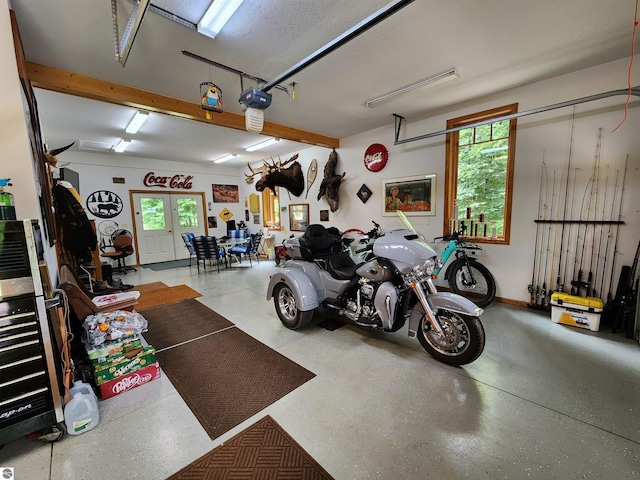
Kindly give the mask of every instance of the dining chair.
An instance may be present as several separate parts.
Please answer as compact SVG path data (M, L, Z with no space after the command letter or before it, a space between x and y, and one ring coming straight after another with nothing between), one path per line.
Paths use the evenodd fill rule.
M250 234L245 244L238 245L234 246L229 249L229 255L235 255L238 260L240 261L243 255L249 258L251 268L252 264L251 258L255 257L259 264L259 257L258 253L262 236L261 232L254 234Z
M190 232L186 232L188 233L182 233L181 235L185 245L188 251L190 256L189 259L190 261L189 266L191 266L191 262L193 258L196 258L196 252L195 248L193 244L193 239L195 238L195 234Z
M220 248L215 237L209 236L197 236L192 240L195 249L197 265L199 271L200 260L202 260L204 269L206 269L206 261L209 260L216 259L218 273L220 269L220 261L223 259L227 267L227 253L224 249Z

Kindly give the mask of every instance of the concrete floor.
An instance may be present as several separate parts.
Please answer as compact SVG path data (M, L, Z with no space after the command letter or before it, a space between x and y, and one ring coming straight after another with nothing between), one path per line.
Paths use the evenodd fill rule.
M435 362L404 329L391 335L348 326L332 332L313 326L296 332L283 328L265 294L269 274L278 270L272 261L263 261L249 269L247 265L217 272L213 268L199 274L194 266L158 272L145 268L121 277L125 283L139 284L163 280L168 285L186 284L202 293L199 300L262 342L315 373L316 377L219 438L211 440L166 377L100 403L101 425L79 436L68 436L52 445L22 438L0 449L0 467L14 467L16 479L162 479L180 469L269 413L336 479L511 479L588 478L619 479L640 477L640 345L610 331L594 332L555 324L543 313L501 304L490 305L482 318L488 340L482 357L461 369Z

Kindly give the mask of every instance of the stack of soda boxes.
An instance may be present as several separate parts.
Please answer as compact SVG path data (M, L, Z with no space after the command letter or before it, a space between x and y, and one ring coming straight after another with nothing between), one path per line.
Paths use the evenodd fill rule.
M133 312L116 311L105 314L100 314L87 317L84 323L85 331L85 346L93 368L95 381L103 400L124 392L155 379L160 376L160 369L156 359L154 346L144 345L139 335L146 329L146 321L140 314Z

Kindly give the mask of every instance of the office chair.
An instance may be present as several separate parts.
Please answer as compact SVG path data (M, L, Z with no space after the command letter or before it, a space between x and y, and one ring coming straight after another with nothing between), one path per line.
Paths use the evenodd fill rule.
M133 244L133 238L129 231L122 231L114 232L119 234L112 237L113 245L107 245L101 248L101 257L112 259L117 261L117 266L116 270L120 273L125 274L129 270L138 271L133 267L126 265L126 258L134 253ZM103 251L107 248L112 248L114 251Z

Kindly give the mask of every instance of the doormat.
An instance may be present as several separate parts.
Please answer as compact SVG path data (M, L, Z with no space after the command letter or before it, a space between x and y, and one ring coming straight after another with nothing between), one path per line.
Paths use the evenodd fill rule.
M158 350L177 345L235 325L231 322L195 299L188 299L167 305L144 310L142 314L148 323L148 331L143 333L144 339Z
M188 299L192 299L201 296L201 294L186 285L185 284L169 287L167 286L156 289L148 290L141 290L138 300L138 305L134 306L136 310L139 311Z
M177 260L165 262L157 263L142 265L143 268L147 268L156 271L161 271L169 269L184 267L190 266L190 262L189 259L180 259L182 260ZM197 260L193 259L191 265L196 267L196 261Z
M232 327L157 352L157 357L163 371L211 438L215 439L315 377L313 373L275 351L232 325ZM174 320L181 325L186 322L182 317ZM154 340L149 343L159 345L167 342ZM149 332L154 329L150 321Z
M334 479L330 474L316 461L274 420L267 415L229 440L169 477L168 480L207 479L212 478L263 479L292 479L311 480Z

